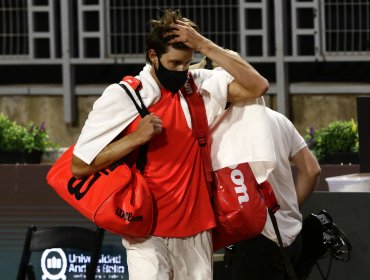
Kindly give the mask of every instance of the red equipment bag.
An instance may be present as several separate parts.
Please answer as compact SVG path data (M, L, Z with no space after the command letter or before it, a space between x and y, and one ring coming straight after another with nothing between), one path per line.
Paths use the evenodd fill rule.
M217 226L212 233L214 250L231 245L242 240L247 240L260 234L264 228L267 218L268 208L275 212L277 211L279 207L271 186L268 181L258 184L248 163L243 163L236 166L222 168L214 172L214 184L212 189L213 205Z
M233 244L239 241L251 238L260 234L264 228L267 218L268 208L274 213L280 208L277 201L272 188L268 181L258 184L252 171L248 163L242 163L236 166L223 168L212 172L209 142L209 132L204 103L190 74L188 81L190 87L185 85L181 91L187 94L183 94L188 105L192 121L193 133L198 140L200 147L207 181L213 186L210 189L210 195L213 201L213 207L217 226L212 230L213 246L214 251Z
M125 163L116 164L104 170L82 179L77 179L72 175L71 168L71 163L74 146L71 146L54 164L47 175L47 182L58 194L62 198L79 212L98 226L116 234L134 236L145 236L149 234L151 230L153 222L153 206L151 193L146 184L145 180L139 171L130 169Z
M143 176L136 167L128 168L123 159L106 169L81 179L76 179L71 172L71 166L74 144L56 161L49 171L46 178L48 183L58 194L62 198L79 212L98 226L116 234L131 236L148 236L151 232L153 221L153 200L152 195ZM130 96L129 90L120 84ZM143 108L147 111L139 96ZM137 88L134 88L138 96L138 94Z

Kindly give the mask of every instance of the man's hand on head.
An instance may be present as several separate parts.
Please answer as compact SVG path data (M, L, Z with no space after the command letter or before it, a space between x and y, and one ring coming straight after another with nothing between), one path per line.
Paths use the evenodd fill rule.
M206 38L199 33L188 23L181 21L176 22L178 23L171 24L171 31L167 32L163 35L164 37L165 38L171 36L176 36L170 40L169 41L170 44L179 43L179 42L183 43L190 48L198 52L201 52L201 49L206 45L212 42Z

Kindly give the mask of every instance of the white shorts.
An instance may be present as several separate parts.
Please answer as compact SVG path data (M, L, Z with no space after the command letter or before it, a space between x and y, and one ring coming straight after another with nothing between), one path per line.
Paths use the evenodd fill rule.
M130 280L213 280L213 256L211 231L205 231L191 237L181 238L166 238L154 236L145 238L137 237L124 237L122 240L123 245L126 249L129 277Z

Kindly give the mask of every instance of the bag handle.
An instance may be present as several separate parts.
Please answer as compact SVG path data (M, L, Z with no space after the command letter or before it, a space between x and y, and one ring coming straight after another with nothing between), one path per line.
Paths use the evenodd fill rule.
M137 103L129 89L127 88L125 84L123 84L119 83L119 84L126 92L134 104L134 105L142 118L143 118L150 113L144 104L141 96L139 91L141 88L141 84L140 80L139 80L134 77L130 76L123 77L123 81L127 83L133 88L138 99L140 103L141 107Z
M211 162L210 153L209 131L207 117L204 102L202 97L198 91L192 76L190 72L189 75L188 80L181 89L181 92L188 105L192 123L192 130L195 137L197 138L201 153L202 159L204 165L206 178L208 183L209 191L210 193L210 185L213 179L212 174L212 166Z
M150 113L146 107L139 92L140 87L141 89L141 84L140 80L130 76L123 77L123 81L127 82L135 91L135 93L141 105L141 108L138 104L130 91L125 84L123 84L119 83L119 84L126 92L132 101L137 110L142 118L143 118ZM139 147L138 155L136 161L136 169L143 173L145 167L147 162L147 159L148 143L147 143Z

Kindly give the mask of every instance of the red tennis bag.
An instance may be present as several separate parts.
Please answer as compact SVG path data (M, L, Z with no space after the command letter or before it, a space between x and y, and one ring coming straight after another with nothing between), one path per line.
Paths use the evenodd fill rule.
M71 146L54 164L47 174L47 182L58 194L62 198L79 212L98 226L116 234L132 236L145 236L149 234L151 230L153 222L153 205L151 193L147 186L146 181L143 177L140 172L135 169L131 170L125 163L117 163L106 169L89 176L82 179L76 179L71 172L71 163L74 146Z
M71 165L74 146L71 146L54 164L49 171L46 178L48 183L58 194L62 198L79 212L98 226L116 234L131 236L148 236L151 232L153 221L153 198L145 179L140 172L135 166L131 168L126 165L123 160L117 162L108 168L94 174L81 179L76 179L71 172ZM142 102L142 106L147 112L138 111L142 117L148 113ZM133 86L140 101L142 101L136 87ZM122 85L131 98L131 93ZM134 80L125 79L126 83Z
M213 249L216 250L233 244L239 241L249 239L256 236L262 232L266 222L269 208L275 213L279 207L271 186L268 181L258 184L248 163L243 163L233 166L224 168L214 171L214 185L212 189L212 196L217 227L213 229Z
M210 143L209 138L209 132L205 108L202 97L197 91L196 86L190 74L188 83L193 91L189 92L189 86L181 90L186 93L184 97L188 104L192 122L193 133L198 140L204 165L205 173L207 180L212 187L210 189L210 196L213 201L213 207L217 225L212 232L214 251L233 244L239 241L251 238L260 234L264 227L267 219L268 208L274 213L279 207L272 188L268 181L258 184L252 171L248 163L243 163L236 166L223 168L212 172L211 162L209 150Z

